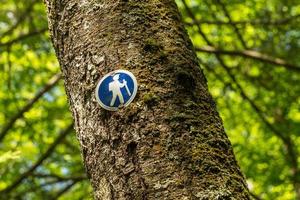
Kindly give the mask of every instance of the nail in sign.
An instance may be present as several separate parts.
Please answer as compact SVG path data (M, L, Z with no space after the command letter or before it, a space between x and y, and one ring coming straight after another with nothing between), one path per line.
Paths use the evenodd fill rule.
M95 94L97 100L101 107L107 110L112 111L116 111L120 108L128 105L132 102L136 95L137 91L137 82L135 76L130 72L126 70L116 70L105 75L99 82L96 88Z

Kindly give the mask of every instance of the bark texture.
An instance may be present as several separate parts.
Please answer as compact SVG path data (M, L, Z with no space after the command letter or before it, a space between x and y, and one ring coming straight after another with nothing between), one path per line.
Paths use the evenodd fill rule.
M201 199L249 199L247 187L236 161L229 141L225 133L214 103L208 91L205 78L199 67L194 50L182 23L178 9L173 0L60 0L45 0L48 11L49 25L54 46L63 72L67 94L75 122L75 127L81 146L85 167L94 189L95 199L107 200L162 199L178 200ZM94 96L94 92L97 82L103 75L117 69L128 69L137 77L139 87L137 97L129 106L117 112L109 112L100 108Z

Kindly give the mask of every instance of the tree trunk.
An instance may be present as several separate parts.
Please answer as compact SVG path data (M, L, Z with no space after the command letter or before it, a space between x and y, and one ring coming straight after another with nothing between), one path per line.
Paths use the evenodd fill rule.
M151 0L147 1L129 0L45 0L48 11L49 25L54 46L63 72L68 99L75 122L75 127L81 146L85 168L93 186L95 199L112 200L168 199L172 200L191 199L249 199L247 186L235 159L230 143L225 133L214 103L208 91L205 77L199 67L194 50L182 23L176 4L171 0ZM114 112L104 111L97 102L94 93L97 82L107 73L117 69L125 69L130 71L136 76L139 86L138 93L135 99L129 106Z

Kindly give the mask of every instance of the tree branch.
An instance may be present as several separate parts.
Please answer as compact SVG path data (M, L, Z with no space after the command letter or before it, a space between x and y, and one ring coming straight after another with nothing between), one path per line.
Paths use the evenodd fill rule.
M73 123L61 132L54 142L50 145L46 151L36 162L36 163L32 165L29 169L22 174L10 185L6 188L4 190L0 191L0 194L6 194L10 192L20 184L22 183L22 181L34 172L36 168L40 166L43 162L45 160L51 155L57 146L73 129Z
M233 28L241 43L244 48L247 49L247 45L245 41L236 24L234 24L229 12L228 11L225 5L222 1L223 0L216 0L216 1L221 7L225 15L228 19L229 23ZM213 14L215 13L213 12L212 12Z
M280 58L275 58L269 55L265 54L252 50L240 50L242 51L234 50L225 50L216 48L212 46L206 46L202 47L195 47L196 51L201 52L209 53L213 53L217 55L222 55L239 56L247 58L255 59L256 60L271 64L285 67L287 69L295 71L300 72L300 66L292 64Z
M288 25L286 24L292 21L300 18L300 14L299 14L297 15L296 15L281 19L277 20L268 20L260 19L246 20L236 21L228 22L230 21L212 20L204 20L206 19L199 20L195 20L195 22L189 23L191 22L186 22L184 23L188 26L193 26L197 24L219 25L232 25L232 24L237 26L240 25L248 25L258 26L256 25L263 26L273 26Z
M15 43L28 38L39 34L44 33L49 30L47 29L49 28L44 28L30 32L26 34L21 35L16 38L9 41L8 42L0 43L0 47L9 46L10 46Z
M2 38L7 35L12 33L19 25L20 24L25 20L28 15L28 14L32 9L35 4L36 2L37 4L37 0L34 0L28 3L29 4L21 14L18 18L16 22L17 23L15 23L6 31L1 34L0 38Z
M252 192L250 190L250 193L251 197L255 200L263 200L261 198Z
M14 123L19 119L23 117L23 114L31 109L35 102L37 102L42 96L56 85L61 78L61 74L59 73L57 73L51 78L41 90L37 92L33 99L29 100L25 106L8 121L4 126L0 132L0 142L2 141L7 134L9 130L13 127Z
M65 177L61 177L54 174L37 174L35 172L32 176L40 178L54 178L53 180L47 181L41 184L36 187L32 187L27 190L21 192L17 194L13 194L15 195L11 198L18 199L24 195L26 193L35 192L37 189L42 188L46 186L53 185L64 182L71 181L82 181L88 178L84 175L80 176Z
M87 179L86 175L74 176L62 176L55 174L49 174L37 173L33 173L32 176L40 178L53 178L60 181L78 180L80 180Z
M71 189L78 181L79 183L79 180L75 180L73 181L65 187L54 196L55 197L49 198L52 200L56 200L60 197L65 193Z

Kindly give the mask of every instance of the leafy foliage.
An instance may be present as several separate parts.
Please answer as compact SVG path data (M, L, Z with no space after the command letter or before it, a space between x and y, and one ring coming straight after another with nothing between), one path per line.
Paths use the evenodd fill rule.
M300 64L300 58L294 54L300 50L299 41L300 31L299 27L300 15L300 4L296 1L266 1L260 0L246 1L231 1L210 0L206 1L193 1L179 2L183 11L184 19L188 25L188 30L196 48L207 78L210 90L217 102L218 108L224 121L225 128L229 136L242 169L246 176L251 192L263 199L296 199L295 190L299 190L299 164L298 160L299 142L299 98ZM250 52L258 57L249 57L246 53ZM208 46L216 51L205 51ZM282 59L281 64L277 64L273 61ZM261 59L268 56L268 60ZM291 67L283 64L289 63ZM231 54L225 52L230 50Z
M222 0L177 0L178 4L188 31L196 49L199 60L208 80L209 89L216 101L226 129L241 167L246 177L254 199L272 199L288 200L300 198L300 169L298 160L300 124L300 58L298 54L300 50L300 3L296 0L281 1L277 0L250 0L246 1L236 0L228 1ZM46 197L50 199L92 199L91 187L85 175L78 144L75 133L70 129L72 122L62 81L59 72L59 66L49 39L45 9L41 1L35 0L2 0L0 11L0 107L0 183L0 194L7 199L42 199Z

